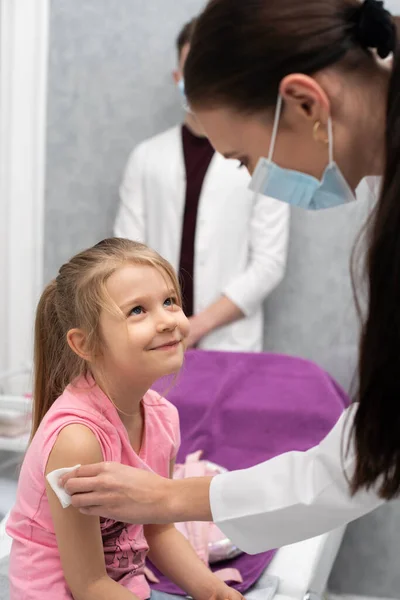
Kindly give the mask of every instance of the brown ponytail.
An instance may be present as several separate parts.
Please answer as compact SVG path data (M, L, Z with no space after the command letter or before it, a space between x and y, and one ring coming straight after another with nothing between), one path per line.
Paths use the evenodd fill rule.
M44 290L37 308L35 325L34 348L34 403L32 436L35 434L44 416L53 403L73 378L79 374L81 361L70 349L67 343L66 336L67 331L62 326L58 313L58 305L59 301L56 280L53 280Z
M362 332L360 348L359 371L360 380L358 397L359 405L355 421L355 439L357 454L357 465L353 483L353 492L363 487L370 487L379 480L379 492L383 498L390 499L399 495L400 491L400 46L398 45L394 61L388 97L386 135L386 163L381 194L370 228L367 267L369 291L369 304L368 313Z

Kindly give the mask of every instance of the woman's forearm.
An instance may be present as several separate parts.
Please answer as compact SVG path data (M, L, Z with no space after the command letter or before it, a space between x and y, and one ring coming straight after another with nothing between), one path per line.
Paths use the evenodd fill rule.
M212 521L212 516L209 493L212 477L197 477L178 480L166 480L165 501L159 508L161 518L158 522L165 522L166 517L171 522L202 521Z

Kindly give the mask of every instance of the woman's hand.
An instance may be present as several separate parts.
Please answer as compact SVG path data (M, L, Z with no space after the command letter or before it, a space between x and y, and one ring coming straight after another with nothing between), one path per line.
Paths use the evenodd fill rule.
M122 465L118 463L105 462L91 465L84 465L60 479L61 484L72 497L72 505L85 514L100 516L116 520L138 524L166 524L181 521L212 521L209 494L212 477L199 477L174 481L144 470Z
M116 463L109 463L105 462L91 465L85 465L66 475L61 480L61 484L72 497L72 505L85 514L94 515L121 521L139 524L171 522L168 514L168 487L171 482L151 472L137 469Z
M189 318L190 329L189 330L189 334L185 342L186 348L191 348L195 347L202 338L209 332L209 328L207 327L203 316L200 313L199 315L193 316Z
M241 309L231 300L227 296L222 296L201 312L189 318L190 328L188 337L186 341L186 348L194 347L207 335L218 328L241 319L245 316Z

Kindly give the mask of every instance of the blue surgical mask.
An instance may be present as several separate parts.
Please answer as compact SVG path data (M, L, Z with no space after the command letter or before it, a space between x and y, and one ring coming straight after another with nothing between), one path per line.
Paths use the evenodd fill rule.
M185 78L181 77L177 84L178 89L181 95L182 101L182 108L187 112L191 112L190 107L189 107L185 91L185 84L184 79Z
M184 79L185 78L181 77L177 84L178 89L184 99L186 100L185 87Z
M255 192L280 200L289 204L311 210L316 210L334 207L355 200L354 194L333 158L333 131L331 118L329 118L328 123L329 163L325 170L321 180L301 172L282 168L272 161L282 107L282 97L279 95L268 158L261 157L251 178L250 189Z

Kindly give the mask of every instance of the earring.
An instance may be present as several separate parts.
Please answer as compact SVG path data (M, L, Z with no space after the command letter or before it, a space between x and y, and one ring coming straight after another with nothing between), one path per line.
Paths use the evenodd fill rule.
M321 123L320 121L316 121L313 127L313 136L315 141L320 142L324 142L322 143L327 144L329 143L329 139L327 136L323 139L320 138L319 133L321 127Z

